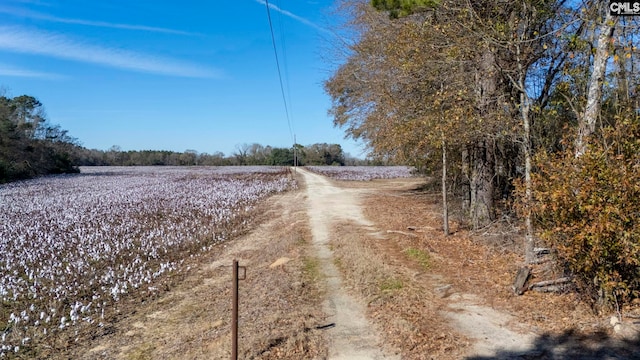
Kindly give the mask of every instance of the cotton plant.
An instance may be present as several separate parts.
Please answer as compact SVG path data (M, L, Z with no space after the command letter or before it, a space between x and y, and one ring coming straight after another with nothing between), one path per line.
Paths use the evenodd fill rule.
M404 178L412 177L414 173L414 168L405 166L307 166L306 168L313 172L338 180L361 181L367 181L375 179L381 179Z
M131 292L155 293L158 289L157 282L166 274L181 270L185 257L194 256L229 238L243 226L257 203L271 194L288 190L296 186L280 167L233 167L227 168L205 167L188 168L170 167L106 167L102 168L82 168L82 174L51 177L0 185L0 300L4 304L0 318L0 356L4 357L52 334L80 326L101 326L112 305Z

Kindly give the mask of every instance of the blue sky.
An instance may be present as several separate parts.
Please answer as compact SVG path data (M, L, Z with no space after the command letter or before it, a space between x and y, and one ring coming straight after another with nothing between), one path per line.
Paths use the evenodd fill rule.
M207 1L121 0L100 1L60 0L3 0L0 4L0 85L6 96L31 95L43 102L49 120L65 129L87 148L106 149L118 144L124 151L149 149L181 151L189 149L210 153L221 151L228 155L240 144L257 142L266 145L289 147L292 141L280 87L265 4L262 0ZM304 145L320 142L337 143L354 156L363 157L363 147L351 140L345 140L343 131L334 127L327 113L331 101L322 89L322 82L330 75L331 65L324 54L330 53L330 43L336 40L329 29L334 21L330 16L331 0L269 0L291 124L298 142Z

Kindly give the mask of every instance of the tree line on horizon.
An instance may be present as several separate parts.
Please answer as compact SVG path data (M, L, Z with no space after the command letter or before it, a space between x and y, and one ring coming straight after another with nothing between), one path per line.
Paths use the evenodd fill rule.
M345 20L337 50L339 65L323 85L333 102L330 111L335 125L344 128L348 136L366 143L373 156L385 156L441 176L444 231L448 230L448 196L452 196L462 204L463 220L473 230L480 231L505 218L519 218L524 237L525 264L535 262L534 246L550 246L562 267L571 270L579 287L597 304L611 306L640 297L640 145L640 59L638 48L640 25L637 17L617 17L610 14L607 1L533 0L510 1L488 0L341 0L337 10Z
M211 154L188 150L181 152L158 150L140 150L124 151L118 146L114 146L107 150L87 149L58 125L53 124L47 119L42 103L31 95L21 95L14 97L0 96L0 183L36 177L50 174L75 173L79 172L78 166L183 166L275 165L279 166L332 165L336 166L351 165L380 165L389 163L381 160L359 159L344 152L339 144L318 143L305 146L298 144L290 148L266 146L257 143L237 145L235 150L228 156L221 152Z
M159 166L163 165L172 166L233 166L256 165L290 166L323 165L341 166L348 165L373 165L384 164L384 162L368 159L364 160L353 157L343 151L341 145L337 144L317 143L305 146L297 144L290 148L266 146L258 143L246 144L237 145L232 154L226 155L222 152L206 153L200 153L195 150L187 150L183 152L179 152L160 150L134 150L124 151L118 146L113 146L108 150L102 150L81 148L76 150L75 154L76 164L80 166Z

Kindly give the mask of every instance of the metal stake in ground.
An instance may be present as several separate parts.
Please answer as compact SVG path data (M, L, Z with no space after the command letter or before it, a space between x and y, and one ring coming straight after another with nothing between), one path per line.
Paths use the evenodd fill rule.
M232 360L237 360L238 348L238 322L239 284L239 280L244 280L246 277L246 268L238 266L238 261L234 259L233 262L233 285L232 316L232 321L231 325L232 337ZM239 270L242 270L242 272L239 276Z

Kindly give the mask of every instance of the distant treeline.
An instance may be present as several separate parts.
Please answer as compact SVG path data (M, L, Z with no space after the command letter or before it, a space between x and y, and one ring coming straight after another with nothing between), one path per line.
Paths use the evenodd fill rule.
M306 146L297 144L290 148L285 148L266 146L257 143L240 145L228 156L221 152L210 153L199 153L193 149L180 152L153 150L131 151L123 151L117 145L106 151L101 150L78 148L74 151L75 164L85 166L155 166L159 165L176 166L191 166L262 165L292 166L296 164L301 166L310 165L379 165L382 161L364 160L355 158L344 152L339 144L318 143Z

